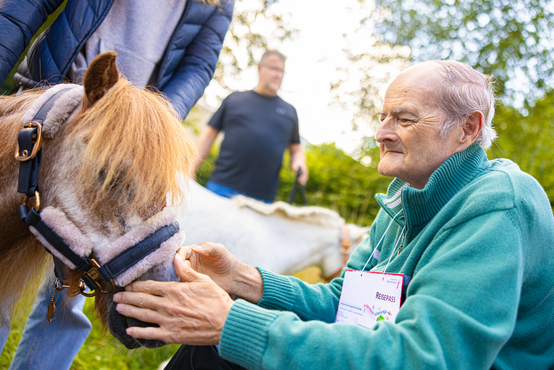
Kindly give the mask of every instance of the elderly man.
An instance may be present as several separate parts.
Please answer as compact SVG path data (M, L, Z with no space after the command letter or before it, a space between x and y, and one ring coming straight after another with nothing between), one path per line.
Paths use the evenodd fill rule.
M489 147L496 134L491 126L495 101L489 79L464 64L448 61L433 61L414 66L397 77L387 90L376 136L381 148L380 173L394 178L386 194L376 195L381 210L372 226L370 236L352 255L341 277L327 284L309 285L297 279L250 267L236 260L223 246L209 243L183 248L175 259L176 270L186 283L137 282L115 296L119 311L126 315L159 324L159 328L128 328L132 337L156 338L172 343L219 344L221 357L250 369L420 369L437 368L460 369L554 369L554 221L549 202L540 185L509 160L487 160L484 148ZM243 298L232 302L227 292Z

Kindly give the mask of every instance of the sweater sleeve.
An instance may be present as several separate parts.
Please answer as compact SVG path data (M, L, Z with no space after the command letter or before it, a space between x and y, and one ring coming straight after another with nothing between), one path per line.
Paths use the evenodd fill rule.
M217 8L204 25L191 43L187 48L183 58L171 79L163 88L162 91L169 99L181 119L185 118L190 110L202 95L213 76L216 67L223 42L231 21L233 12L234 0L226 0L221 2Z
M29 44L33 36L43 24L50 14L54 12L64 0L43 0L39 1L19 0L6 0L1 2L0 9L0 85L3 84L8 75L17 62L19 58Z
M371 330L356 325L329 323L330 301L337 299L339 286L314 287L308 288L294 279L262 272L264 280L264 297L258 306L239 300L233 305L224 326L220 343L220 354L226 359L250 369L368 369L375 368L398 369L489 369L502 346L510 337L515 325L523 274L524 256L521 233L513 208L478 216L464 223L440 232L426 250L408 288L407 297L398 314L396 323L380 322ZM320 298L325 309L321 320L304 320L322 315L315 303ZM276 310L291 310L295 312L281 312Z

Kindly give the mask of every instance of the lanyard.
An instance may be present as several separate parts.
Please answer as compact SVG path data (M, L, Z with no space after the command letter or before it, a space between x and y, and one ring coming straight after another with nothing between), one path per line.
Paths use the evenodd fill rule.
M374 255L375 252L383 240L387 233L394 220L403 210L402 208L394 217L393 217L385 231L381 238L372 252L366 263L362 269L361 271L364 271L367 265L371 259ZM405 227L402 230L400 237L397 242L391 256L394 255L394 251L396 250L396 246L398 246L398 243L403 234ZM391 259L392 258L389 258L389 264ZM388 264L387 262L387 266L388 268ZM386 267L385 270L386 272Z

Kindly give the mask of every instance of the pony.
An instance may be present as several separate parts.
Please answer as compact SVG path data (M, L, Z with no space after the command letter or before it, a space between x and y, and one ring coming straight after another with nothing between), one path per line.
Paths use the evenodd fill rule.
M283 274L292 274L310 266L319 266L322 276L328 279L339 274L344 265L348 251L341 247L341 242L351 243L354 248L367 236L368 228L345 223L338 213L322 207L295 207L283 202L268 204L239 195L230 199L216 195L192 180L182 180L186 195L184 206L178 207L178 220L186 232L186 244L196 244L206 241L214 241L222 244L240 260L250 265L262 267L271 271Z
M64 89L67 85L29 90L18 95L0 97L0 216L0 286L1 318L10 317L13 306L26 286L39 283L50 256L38 239L42 239L40 233L22 222L17 208L23 203L28 208L42 211L43 218L68 244L76 246L76 253L88 253L96 259L105 259L127 247L131 239L141 239L147 228L170 222L177 215L167 205L168 201L178 205L184 198L184 190L176 174L190 176L196 160L195 147L170 104L161 94L132 86L130 82L120 76L115 62L116 53L109 52L100 55L92 62L85 74L82 87L75 85L50 110L42 128L42 142L35 142L42 150L42 164L40 170L40 190L33 199L18 193L19 162L14 159L19 133L33 117L38 102L53 91ZM116 312L112 301L113 293L134 279L178 280L174 271L172 257L185 238L180 231L172 245L154 258L140 262L139 271L115 281L116 289L107 294L96 294L95 309L105 327L129 349L140 346L155 347L162 344L149 341L136 341L125 334L128 321ZM62 268L60 279L78 293L82 275L81 271ZM64 258L49 250L58 260Z

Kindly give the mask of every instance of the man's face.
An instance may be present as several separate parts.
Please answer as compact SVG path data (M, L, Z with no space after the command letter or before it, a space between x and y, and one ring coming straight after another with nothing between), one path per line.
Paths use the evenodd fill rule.
M435 63L424 63L408 70L395 79L387 90L382 110L379 114L380 125L375 137L380 144L380 162L377 170L384 176L396 177L409 183L412 187L420 189L424 187L432 173L455 152L459 144L459 131L454 129L447 138L442 138L440 134L440 126L446 117L443 111L431 104L431 98L438 89L443 80Z
M259 66L259 75L260 85L262 85L267 89L275 93L276 93L280 87L284 74L284 69L285 65L284 61L275 55L269 55L266 59L261 62Z

